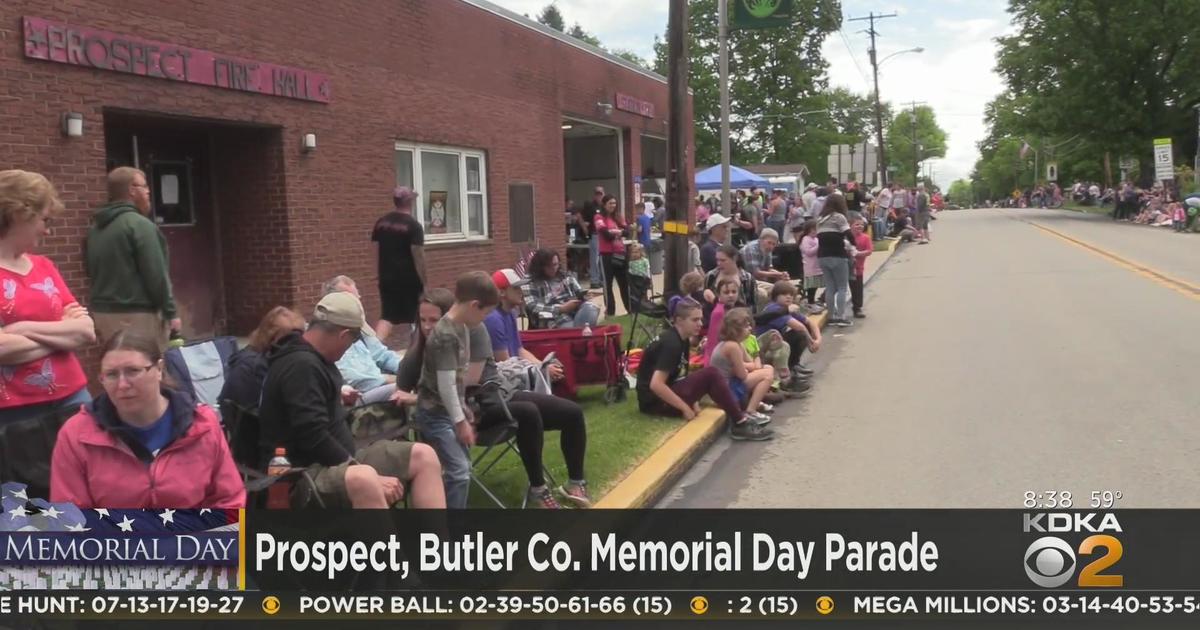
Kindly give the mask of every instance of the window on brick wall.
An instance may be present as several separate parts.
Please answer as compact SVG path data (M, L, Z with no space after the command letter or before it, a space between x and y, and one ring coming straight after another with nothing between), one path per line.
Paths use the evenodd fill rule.
M397 142L395 146L396 183L414 189L418 194L414 215L424 227L426 240L431 242L473 240L487 238L488 220L486 169L486 157L483 152L468 149Z

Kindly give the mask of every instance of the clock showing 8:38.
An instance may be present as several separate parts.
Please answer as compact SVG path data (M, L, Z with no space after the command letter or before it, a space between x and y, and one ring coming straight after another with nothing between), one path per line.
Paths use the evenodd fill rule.
M1034 491L1024 491L1023 507L1027 509L1072 509L1074 505L1074 496L1071 491L1061 490L1046 490ZM1088 507L1094 509L1109 509L1114 508L1123 495L1120 490L1098 490L1089 492Z

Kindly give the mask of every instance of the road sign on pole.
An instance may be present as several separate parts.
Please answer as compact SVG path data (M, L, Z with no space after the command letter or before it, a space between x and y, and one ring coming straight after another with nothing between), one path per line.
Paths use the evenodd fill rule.
M733 24L733 28L749 28L753 29L770 28L790 25L793 17L793 0L729 0L735 4Z
M1169 181L1174 179L1174 169L1172 151L1172 143L1171 138L1159 138L1154 140L1155 170L1155 179L1161 181Z

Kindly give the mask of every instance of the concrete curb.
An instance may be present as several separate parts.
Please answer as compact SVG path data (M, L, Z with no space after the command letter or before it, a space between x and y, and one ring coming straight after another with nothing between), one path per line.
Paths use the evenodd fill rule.
M680 479L700 456L726 429L725 414L716 408L704 408L698 416L685 424L598 501L594 504L594 508L605 509L636 509L649 507L659 500L668 488ZM886 252L876 252L884 255L882 261L876 265L864 283L869 282L883 269L900 244L899 240L891 242ZM828 317L826 312L810 317L821 329L825 327Z

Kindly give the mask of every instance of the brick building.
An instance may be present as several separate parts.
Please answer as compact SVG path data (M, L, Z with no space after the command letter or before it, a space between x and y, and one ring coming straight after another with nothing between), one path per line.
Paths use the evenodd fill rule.
M462 270L507 267L532 243L561 249L566 241L562 210L568 194L582 202L597 183L631 205L642 177L660 179L665 175L668 93L665 79L481 0L369 0L333 4L311 0L241 4L206 0L66 0L49 4L27 0L0 3L0 167L40 171L57 184L68 208L43 246L82 300L87 294L80 249L92 208L105 202L104 176L113 166L137 165L150 173L156 217L170 242L172 275L187 335L246 334L268 308L279 303L310 310L323 280L341 272L360 280L370 318L379 314L370 226L391 205L390 190L399 182L417 187L432 283L445 286Z

